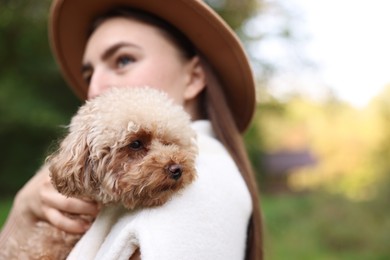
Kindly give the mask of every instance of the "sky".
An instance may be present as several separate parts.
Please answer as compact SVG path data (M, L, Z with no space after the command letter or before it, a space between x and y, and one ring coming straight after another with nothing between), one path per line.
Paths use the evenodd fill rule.
M281 43L270 41L259 49L259 55L286 62L285 73L282 73L272 81L271 88L274 94L280 96L287 92L296 89L314 96L324 95L326 91L323 87L329 87L337 97L357 107L363 107L368 104L373 97L379 94L385 86L390 84L390 0L270 0L270 2L276 2L288 9L292 16L293 30L301 37L298 50L292 50L291 46ZM294 59L293 51L298 51L307 59L315 64L316 70L296 69L293 62L287 62ZM268 21L268 27L277 26L278 22L270 19ZM267 25L267 19L262 19L262 26Z

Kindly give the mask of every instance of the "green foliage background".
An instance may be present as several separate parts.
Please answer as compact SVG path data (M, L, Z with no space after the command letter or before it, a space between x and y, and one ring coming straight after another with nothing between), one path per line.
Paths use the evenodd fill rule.
M76 110L79 103L62 80L51 54L47 38L47 15L50 1L45 0L39 1L27 1L14 0L10 1L0 1L0 128L0 140L2 148L0 152L0 190L2 195L15 193L35 172L42 163L51 144L61 133L60 125L66 125L72 113Z

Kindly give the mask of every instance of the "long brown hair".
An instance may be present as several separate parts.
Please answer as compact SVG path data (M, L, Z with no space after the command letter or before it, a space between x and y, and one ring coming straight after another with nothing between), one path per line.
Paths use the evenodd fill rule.
M213 72L211 68L203 58L202 60L203 66L206 72L207 92L205 99L206 108L209 119L211 122L217 138L220 140L229 152L236 164L241 174L245 181L251 195L253 211L248 227L246 255L245 259L249 260L258 260L263 259L263 247L262 220L260 208L260 202L257 184L253 170L241 135L234 121L232 113L227 104L220 82Z
M173 26L161 19L151 14L138 10L122 7L110 11L96 20L91 27L90 34L106 19L119 16L137 20L161 29L161 30L178 48L186 58L191 58L197 55L200 56L206 76L207 87L202 92L199 97L199 101L201 106L199 113L204 117L209 119L215 132L217 138L226 148L235 162L246 184L251 195L253 212L248 226L247 235L247 242L245 260L259 260L263 259L262 222L260 207L259 195L254 173L244 145L243 139L234 121L232 112L228 105L224 94L222 85L205 58L197 53L196 49L185 35Z

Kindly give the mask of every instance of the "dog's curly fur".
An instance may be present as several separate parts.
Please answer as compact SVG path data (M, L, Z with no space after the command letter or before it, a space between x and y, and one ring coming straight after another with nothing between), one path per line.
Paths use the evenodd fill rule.
M92 100L83 105L72 119L68 134L61 143L59 148L53 155L49 156L47 161L51 174L52 182L59 192L70 197L86 198L94 200L104 205L111 203L120 203L128 209L157 206L161 205L171 198L174 194L193 181L196 177L195 164L197 149L195 142L195 134L190 125L190 119L181 106L173 104L173 101L160 91L145 87L143 88L115 88ZM25 244L17 243L10 246L7 259L19 259L22 254L31 259L64 259L80 237L63 232L46 223L40 222L31 236L25 241L31 241Z

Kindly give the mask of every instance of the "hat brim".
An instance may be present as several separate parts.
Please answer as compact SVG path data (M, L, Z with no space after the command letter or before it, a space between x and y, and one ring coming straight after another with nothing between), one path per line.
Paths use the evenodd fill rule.
M87 33L91 23L96 17L117 6L128 6L149 12L167 21L179 29L191 40L198 50L207 60L215 71L223 86L226 97L238 129L242 132L247 128L253 116L255 105L255 85L252 71L248 59L238 38L230 28L207 4L199 0L95 0L91 1L81 0L54 0L51 9L49 28L49 36L51 47L64 76L76 94L82 99L86 99L88 86L82 77L82 58L87 39Z

